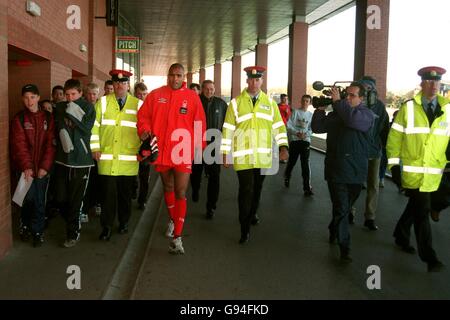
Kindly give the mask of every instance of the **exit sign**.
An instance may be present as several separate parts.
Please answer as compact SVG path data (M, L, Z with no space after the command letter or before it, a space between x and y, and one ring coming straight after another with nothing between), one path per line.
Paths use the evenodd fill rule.
M139 51L139 37L119 36L116 40L116 52L119 53L138 53Z

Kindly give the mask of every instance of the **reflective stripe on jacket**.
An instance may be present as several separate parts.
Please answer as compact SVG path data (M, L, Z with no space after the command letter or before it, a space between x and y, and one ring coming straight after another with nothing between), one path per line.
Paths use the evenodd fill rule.
M276 103L261 91L254 107L252 99L245 88L240 95L232 100L227 110L222 134L221 151L224 154L228 154L232 151L234 169L237 171L255 168L272 168L272 141L274 137L278 147L284 146L288 146L286 128L283 121Z
M122 111L118 105L114 92L99 99L95 106L96 112L96 120L92 132L90 145L92 152L101 151L101 157L98 163L98 171L100 175L119 176L133 176L138 174L138 166L137 155L141 142L137 134L137 113L142 103L142 101L128 94Z
M443 171L447 161L445 152L447 147L450 135L450 101L442 96L438 96L438 103L441 109L441 114L436 116L431 126L430 125L426 114L422 106L422 95L420 92L414 99L407 102L401 107L393 123L389 133L387 146L388 165L390 169L393 165L403 164L402 179L402 186L409 189L420 189L421 192L431 192L437 190L439 186Z

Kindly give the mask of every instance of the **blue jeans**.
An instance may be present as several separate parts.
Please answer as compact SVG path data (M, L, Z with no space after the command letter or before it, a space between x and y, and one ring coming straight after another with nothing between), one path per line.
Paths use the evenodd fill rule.
M44 230L45 226L45 211L46 195L49 179L48 175L42 178L34 178L31 186L26 196L25 197L21 211L21 221L23 225L31 230L32 234L42 234Z

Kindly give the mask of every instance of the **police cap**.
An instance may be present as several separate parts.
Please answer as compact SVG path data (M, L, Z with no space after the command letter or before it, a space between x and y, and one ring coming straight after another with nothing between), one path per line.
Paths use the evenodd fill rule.
M443 68L435 66L431 66L422 68L418 71L418 75L421 76L422 81L423 80L441 80L442 76L442 75L446 73L446 70Z
M266 70L266 68L261 66L251 66L244 68L244 70L247 74L247 77L250 78L261 78Z
M109 72L112 81L127 82L129 81L129 76L130 78L133 74L130 72L125 70L121 70L115 69Z

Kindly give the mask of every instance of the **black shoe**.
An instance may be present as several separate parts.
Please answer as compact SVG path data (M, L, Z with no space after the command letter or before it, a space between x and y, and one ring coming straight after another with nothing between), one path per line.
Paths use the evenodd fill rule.
M44 244L44 239L42 234L36 234L34 235L33 236L33 247L38 247L42 246L43 242Z
M251 222L252 226L253 224L254 226L259 224L260 222L259 216L256 214L255 214L252 219Z
M289 188L290 183L290 179L286 178L284 180L284 184L286 188Z
M128 224L124 223L126 224L122 224L120 225L118 230L119 234L124 234L128 233Z
M141 202L141 203L138 204L138 209L140 210L144 210L146 206L146 204Z
M206 215L206 219L210 220L213 219L215 214L213 209L208 209Z
M330 232L329 235L329 243L331 244L335 244L337 239L337 235L334 233Z
M350 255L350 250L348 249L341 249L340 258L341 261L347 263L353 262L352 261L352 259Z
M348 220L350 225L354 225L354 215L350 213L348 216Z
M249 242L249 233L245 233L241 234L241 237L239 241L239 244L245 244Z
M192 201L194 202L198 202L199 200L199 192L194 190L192 192Z
M364 226L368 228L369 230L374 231L378 230L378 228L375 224L374 220L368 219L369 220L365 220L364 225Z
M427 264L428 272L438 272L442 271L445 267L445 265L441 262L437 260L434 262L432 262Z
M397 240L395 240L396 245L400 247L402 251L403 251L409 254L415 254L415 248L408 244L405 244Z
M28 227L24 226L19 229L19 234L21 241L25 242L29 240L31 237L32 236L31 233L30 229Z
M111 228L107 227L104 227L101 234L100 234L99 238L100 240L109 241L111 237Z
M308 190L304 191L304 196L307 197L314 195L315 194L311 191L313 190Z

